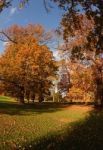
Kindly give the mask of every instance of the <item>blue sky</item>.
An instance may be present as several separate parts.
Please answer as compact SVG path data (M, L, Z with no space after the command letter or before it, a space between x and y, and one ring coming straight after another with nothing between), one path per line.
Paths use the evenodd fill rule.
M49 30L50 29L56 29L58 26L60 21L61 15L62 15L60 10L55 6L53 8L48 14L45 9L43 4L43 0L30 0L29 4L25 6L26 7L20 10L17 6L18 2L19 1L21 0L14 0L12 7L9 8L4 10L0 15L0 30L4 29L14 24L25 25L31 23L38 24L42 24L45 28ZM4 45L6 44L0 41L0 51L1 53L4 49Z

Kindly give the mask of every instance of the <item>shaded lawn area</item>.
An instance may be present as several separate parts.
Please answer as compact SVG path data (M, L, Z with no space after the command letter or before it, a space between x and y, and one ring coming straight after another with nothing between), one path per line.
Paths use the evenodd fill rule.
M49 150L103 150L103 111L101 110L95 110L92 106L68 105L59 104L47 103L29 105L25 104L26 105L20 105L16 103L13 99L6 97L0 97L0 150L17 150L15 149L22 150Z

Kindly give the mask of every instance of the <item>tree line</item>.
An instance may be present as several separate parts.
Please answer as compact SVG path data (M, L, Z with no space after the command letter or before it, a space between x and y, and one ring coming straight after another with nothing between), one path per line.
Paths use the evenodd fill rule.
M87 0L82 0L84 1L79 0L75 1L76 0L50 0L50 2L54 2L57 6L63 10L63 16L62 16L60 25L57 31L58 31L59 35L63 37L64 41L64 45L60 46L64 54L63 53L63 57L65 53L68 54L69 59L74 62L76 63L83 64L89 64L89 66L92 70L92 84L93 84L95 88L93 88L94 94L95 104L98 105L98 104L103 105L103 41L102 43L103 35L103 1L101 0ZM46 8L47 7L49 7L48 2L44 0ZM23 6L28 1L22 1ZM1 5L2 11L4 7L6 5L2 5ZM78 78L79 78L79 73L77 74ZM3 3L4 4L4 2L8 2L6 1L2 1ZM11 4L11 2L8 3ZM85 74L87 74L86 71Z

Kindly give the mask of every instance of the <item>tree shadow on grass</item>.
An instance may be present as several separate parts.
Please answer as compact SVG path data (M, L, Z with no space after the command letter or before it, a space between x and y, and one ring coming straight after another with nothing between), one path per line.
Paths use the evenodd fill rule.
M24 144L25 149L28 150L103 150L103 110L95 110L91 112L90 113L85 119L78 122L73 123L70 125L65 129L65 133L53 133L52 135L46 136L41 139L38 140L38 142L34 141L33 141L29 143Z
M42 103L26 104L22 104L24 105L14 102L8 102L4 100L2 101L0 101L0 114L16 115L29 115L29 112L31 116L32 113L38 113L36 114L45 113L50 113L62 110L62 108L68 107L71 106L67 104L51 103Z

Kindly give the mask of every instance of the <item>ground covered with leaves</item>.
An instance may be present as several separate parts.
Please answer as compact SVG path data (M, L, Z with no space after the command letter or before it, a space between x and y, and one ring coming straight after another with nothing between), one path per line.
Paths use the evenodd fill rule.
M10 98L1 96L0 99L0 150L35 150L47 150L45 149L54 150L84 150L82 149L89 150L102 150L103 148L103 111L101 110L95 110L92 106L68 105L51 103L31 104L20 105L14 100Z

